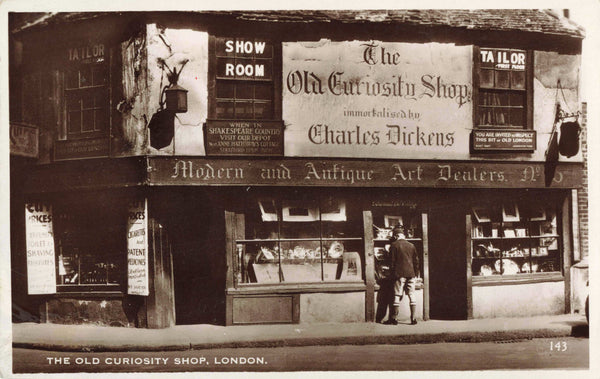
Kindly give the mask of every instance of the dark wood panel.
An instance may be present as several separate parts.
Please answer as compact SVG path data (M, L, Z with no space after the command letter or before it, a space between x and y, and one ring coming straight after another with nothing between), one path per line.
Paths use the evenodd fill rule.
M249 185L306 186L383 187L482 188L544 188L544 163L538 162L440 161L382 161L323 159L257 159L253 160L159 157L150 157L149 162L149 183L153 185ZM551 188L574 188L582 185L582 165L578 163L562 163L557 166Z
M294 322L294 296L267 296L263 297L234 297L232 302L233 324L264 323L290 323Z

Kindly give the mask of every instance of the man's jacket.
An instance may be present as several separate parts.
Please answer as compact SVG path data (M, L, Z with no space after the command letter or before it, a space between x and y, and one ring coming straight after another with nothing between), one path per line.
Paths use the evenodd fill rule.
M411 243L404 239L400 239L393 242L390 247L391 261L391 270L396 278L404 277L407 278L416 277L419 270L419 258L415 246Z

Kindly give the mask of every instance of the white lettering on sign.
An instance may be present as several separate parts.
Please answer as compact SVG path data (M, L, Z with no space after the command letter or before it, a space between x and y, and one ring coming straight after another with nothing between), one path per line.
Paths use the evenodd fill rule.
M251 76L264 77L265 75L264 65L260 64L253 65L249 64L247 65L226 63L225 68L225 76Z
M524 70L526 62L526 56L525 52L514 51L498 50L491 50L481 49L480 54L481 62L494 64L495 68L503 69Z
M248 54L263 54L266 46L266 42L256 41L243 41L239 40L235 41L233 40L229 40L225 42L226 49L225 47L226 52L230 53L235 51L235 53Z
M69 61L80 61L92 59L99 59L104 57L105 49L104 44L96 44L82 47L70 48L68 49L68 53Z

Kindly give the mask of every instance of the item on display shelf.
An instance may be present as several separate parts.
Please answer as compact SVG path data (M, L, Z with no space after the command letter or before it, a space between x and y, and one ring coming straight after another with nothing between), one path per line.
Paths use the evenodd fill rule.
M331 258L337 258L341 257L344 252L344 248L343 244L337 241L334 241L331 245L328 252L328 256Z
M480 267L480 275L483 276L490 276L493 274L493 270L492 269L489 265L485 265L485 264Z
M262 257L263 257L268 260L272 260L276 258L276 253L275 251L263 246L261 246L259 255L257 257L257 261L262 253Z
M495 257L500 255L500 249L493 246L491 242L487 245L483 244L478 244L478 248L481 253L483 257Z
M522 273L526 273L537 272L538 268L538 264L534 263L530 265L529 262L525 262L521 267L521 271Z
M539 272L551 272L556 271L554 266L554 262L552 261L548 261L541 263L539 266Z
M494 262L494 266L495 270L501 274L507 275L511 275L516 274L520 271L519 267L516 262L510 259L499 259Z
M522 257L524 256L522 251L517 247L512 247L510 250L506 251L504 251L502 255L505 257Z
M315 259L316 255L316 251L312 249L307 249L305 253L305 257L308 259Z
M526 237L527 235L526 229L524 228L516 228L515 230L517 238L518 237Z
M540 246L538 250L539 252L539 256L548 256L548 247L544 246Z
M504 229L504 237L511 238L517 237L516 236L515 231L512 229Z
M379 261L384 260L387 254L387 253L386 249L379 247L375 247L374 250L374 255L376 260Z
M300 259L304 259L306 256L306 249L300 246L296 246L291 252L290 250L290 258Z
M375 225L373 225L374 227L376 236L375 239L382 240L386 240L392 237L392 228L381 228Z

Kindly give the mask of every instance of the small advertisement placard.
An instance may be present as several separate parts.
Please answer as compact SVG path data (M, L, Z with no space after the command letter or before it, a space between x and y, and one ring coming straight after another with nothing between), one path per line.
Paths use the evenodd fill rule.
M283 121L257 120L208 120L205 126L206 155L234 156L283 156Z
M54 244L52 216L52 207L46 204L36 203L27 203L25 206L25 216L26 230L28 294L52 294L56 293L55 246Z
M149 272L148 241L148 221L147 200L133 202L129 205L128 212L127 244L128 258L128 294L147 296L149 295Z
M472 137L473 151L495 151L499 150L518 151L534 151L536 147L536 132L532 130L474 130Z

